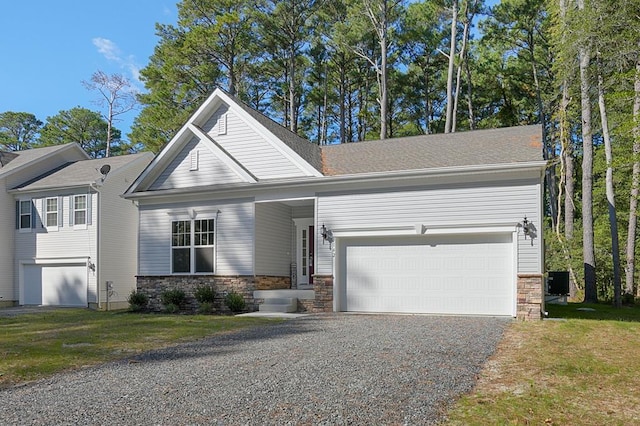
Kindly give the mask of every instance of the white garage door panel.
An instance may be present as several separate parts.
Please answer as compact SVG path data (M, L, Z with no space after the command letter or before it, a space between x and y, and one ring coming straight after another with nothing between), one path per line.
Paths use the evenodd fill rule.
M85 264L80 265L24 265L24 304L29 304L63 306L87 306L87 269Z
M510 235L485 235L481 236L450 236L425 240L417 237L355 239L345 242L346 289L346 311L425 313L498 315L512 315L514 307L513 248Z

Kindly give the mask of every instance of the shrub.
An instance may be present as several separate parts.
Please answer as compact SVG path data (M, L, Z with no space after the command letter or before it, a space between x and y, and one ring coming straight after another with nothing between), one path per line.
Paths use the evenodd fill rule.
M139 292L135 290L132 290L128 298L128 302L131 310L136 312L139 311L144 310L147 306L149 300L148 296L144 293Z
M232 291L225 296L224 303L231 311L235 313L240 312L245 309L245 302L243 296L237 293Z
M202 286L196 288L194 295L196 299L200 304L208 303L212 304L215 300L215 296L216 294L214 289L210 286Z
M179 310L181 306L185 303L186 299L186 295L184 291L180 289L175 289L171 290L167 290L162 293L161 298L162 303L169 312L169 305L175 305L175 309L173 312Z
M180 309L178 305L171 303L167 303L169 304L165 304L165 312L168 313L175 313L179 311Z
M213 312L215 309L213 303L207 302L201 302L199 305L198 309L198 313L204 314L208 314Z

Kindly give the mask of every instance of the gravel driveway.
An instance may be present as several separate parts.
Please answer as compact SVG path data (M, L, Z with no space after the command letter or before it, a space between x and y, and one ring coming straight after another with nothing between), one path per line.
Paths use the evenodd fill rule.
M362 424L431 424L442 419L447 406L461 394L472 388L483 363L493 352L509 320L497 318L328 314L300 318L273 325L246 330L144 354L135 358L58 375L52 378L0 391L0 423L5 424L96 424L174 425L197 424L234 425L290 424L329 425Z

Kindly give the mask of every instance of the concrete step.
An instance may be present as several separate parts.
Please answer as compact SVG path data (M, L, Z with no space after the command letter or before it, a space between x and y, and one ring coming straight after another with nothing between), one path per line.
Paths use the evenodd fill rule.
M268 298L263 300L265 302L259 305L259 311L262 312L292 313L297 311L297 298Z
M315 300L315 294L314 290L288 289L281 289L279 290L256 290L253 292L254 298L259 299L284 298L296 298L300 300Z

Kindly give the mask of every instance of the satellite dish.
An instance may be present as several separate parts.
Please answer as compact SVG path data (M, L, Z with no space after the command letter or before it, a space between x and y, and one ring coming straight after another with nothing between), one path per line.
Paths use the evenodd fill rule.
M104 164L99 170L101 174L105 176L110 172L111 168L112 167L108 164Z

